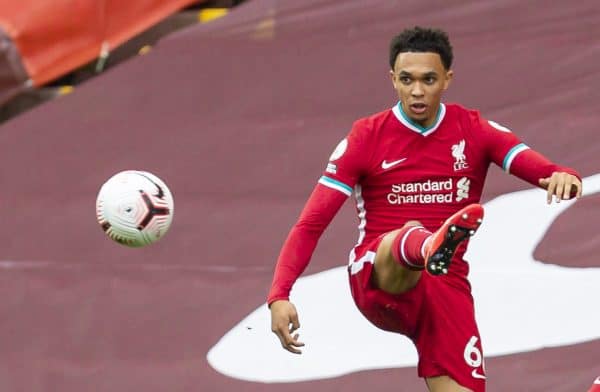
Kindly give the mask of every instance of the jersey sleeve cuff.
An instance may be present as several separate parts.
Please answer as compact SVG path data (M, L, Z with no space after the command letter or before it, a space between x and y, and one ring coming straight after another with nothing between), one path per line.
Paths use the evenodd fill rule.
M516 145L509 150L505 156L503 161L502 168L505 172L510 173L510 168L512 163L517 155L522 152L530 148L526 145L527 144L521 143Z
M348 196L351 196L352 192L352 187L349 186L340 181L334 179L326 176L322 176L319 180L318 183L319 183L325 186L338 191Z

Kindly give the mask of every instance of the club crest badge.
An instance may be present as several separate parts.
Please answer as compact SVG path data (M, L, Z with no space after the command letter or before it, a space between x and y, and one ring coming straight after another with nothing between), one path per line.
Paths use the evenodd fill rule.
M454 167L454 171L458 171L463 170L469 167L468 163L466 161L466 157L464 152L466 143L464 139L459 142L451 147L451 153L455 160L453 167Z

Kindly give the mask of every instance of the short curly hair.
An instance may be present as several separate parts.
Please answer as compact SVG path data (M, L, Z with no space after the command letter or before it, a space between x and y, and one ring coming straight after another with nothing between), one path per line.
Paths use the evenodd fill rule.
M415 26L414 28L406 29L392 39L390 45L389 61L391 69L394 69L396 59L399 53L410 52L431 52L439 54L442 62L446 70L451 68L453 57L453 51L447 33L440 29Z

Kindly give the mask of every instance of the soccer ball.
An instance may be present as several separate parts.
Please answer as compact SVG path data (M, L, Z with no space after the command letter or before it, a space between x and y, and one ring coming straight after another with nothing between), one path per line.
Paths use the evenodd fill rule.
M109 238L123 245L134 247L141 247L157 241L166 233L172 222L174 210L174 202L171 192L164 182L153 174L142 171L128 170L116 174L103 184L98 194L96 202L96 213L98 222Z

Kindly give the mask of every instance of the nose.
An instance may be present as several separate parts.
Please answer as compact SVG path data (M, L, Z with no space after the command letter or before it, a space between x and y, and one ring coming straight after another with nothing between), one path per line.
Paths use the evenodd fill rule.
M424 95L424 91L423 87L421 83L417 81L413 85L413 87L411 91L411 95L416 97L420 97Z

